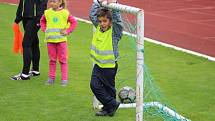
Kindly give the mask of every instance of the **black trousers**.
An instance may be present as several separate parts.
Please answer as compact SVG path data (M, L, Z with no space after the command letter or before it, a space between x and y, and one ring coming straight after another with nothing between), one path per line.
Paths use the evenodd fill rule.
M36 20L33 18L23 18L23 26L25 31L24 34L22 46L23 46L23 66L22 73L25 74L29 74L31 63L32 61L32 70L37 71L39 71L39 64L40 56L39 43L39 39L37 33L39 31L39 27L36 24Z
M118 66L116 62L116 67L114 68L100 68L99 66L95 64L93 69L92 74L90 86L92 91L96 97L103 105L103 107L104 105L103 110L109 111L108 110L113 108L113 107L117 105L116 98L115 80L115 78L117 71Z

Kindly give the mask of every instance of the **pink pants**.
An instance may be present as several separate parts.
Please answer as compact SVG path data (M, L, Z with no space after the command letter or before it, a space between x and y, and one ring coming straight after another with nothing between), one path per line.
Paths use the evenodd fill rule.
M53 79L54 80L55 80L56 74L56 64L58 58L60 64L61 70L61 76L62 80L68 80L68 71L67 54L67 44L66 42L62 42L60 43L49 43L47 44L49 59L49 78Z

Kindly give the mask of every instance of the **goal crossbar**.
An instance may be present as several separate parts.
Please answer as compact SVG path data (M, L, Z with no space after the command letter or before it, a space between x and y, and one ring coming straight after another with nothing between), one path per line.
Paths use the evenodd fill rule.
M138 8L125 5L121 4L111 3L110 4L102 3L102 6L112 9L121 11L133 14L139 14L137 13L144 10Z

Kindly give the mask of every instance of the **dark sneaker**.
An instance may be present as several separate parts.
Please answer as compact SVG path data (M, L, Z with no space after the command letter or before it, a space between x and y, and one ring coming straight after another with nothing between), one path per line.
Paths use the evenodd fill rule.
M61 86L67 86L68 82L68 80L62 80L61 82Z
M40 74L40 72L38 71L33 71L32 69L29 73L30 76L39 76Z
M50 78L46 81L46 85L53 85L54 84L54 80Z
M97 116L108 116L109 115L107 111L103 110L99 111L94 115Z
M115 113L118 108L119 108L120 104L118 101L116 105L115 106L114 108L113 106L113 108L109 110L108 115L112 117L112 115L113 117Z
M22 73L19 74L12 77L11 76L11 80L30 80L30 76L29 75L21 74Z

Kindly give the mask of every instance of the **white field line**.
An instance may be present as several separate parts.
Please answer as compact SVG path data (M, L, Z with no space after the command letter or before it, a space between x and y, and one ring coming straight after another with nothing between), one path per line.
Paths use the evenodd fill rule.
M196 52L182 48L172 45L165 43L152 39L145 37L145 40L152 43L160 45L167 47L172 48L176 50L177 50L188 53L194 55L202 57L212 61L215 61L215 57L210 56L206 55ZM78 20L86 23L92 24L92 22L87 20L76 17L74 17ZM125 32L123 33L131 36L135 36L134 37L136 36L132 34L127 32Z
M201 57L205 58L211 61L215 61L215 57L214 57L207 55L203 54L193 51L182 48L169 44L161 42L157 40L152 39L145 37L145 40L152 43L160 45L167 47L172 48L176 50L177 50L187 53ZM85 22L85 23L92 24L92 22L88 20L83 19L76 17L75 17L78 21ZM17 6L17 4L2 2L5 4L13 5ZM129 33L124 32L124 34L130 35L133 36L135 36Z
M201 57L205 58L211 61L215 61L215 57L210 56L203 54L193 51L182 48L172 45L168 44L155 40L145 37L145 40L149 42L161 45L166 47L173 48L173 49L181 51L187 53Z

